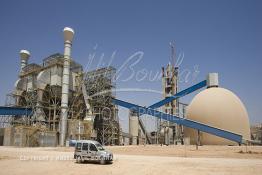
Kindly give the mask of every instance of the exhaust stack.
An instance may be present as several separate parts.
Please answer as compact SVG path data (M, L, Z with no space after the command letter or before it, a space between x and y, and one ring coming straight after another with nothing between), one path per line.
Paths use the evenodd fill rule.
M21 62L21 66L20 73L23 73L23 68L28 64L28 60L30 56L30 52L26 50L21 50L20 53Z
M218 73L209 73L207 76L207 88L216 87L218 87L219 86Z
M74 30L68 27L65 27L63 31L64 33L64 60L63 69L62 88L62 94L61 105L60 130L60 138L59 140L60 146L64 146L67 132L67 128L68 108L68 104L69 86L69 82L70 68L71 50L72 42L74 34Z

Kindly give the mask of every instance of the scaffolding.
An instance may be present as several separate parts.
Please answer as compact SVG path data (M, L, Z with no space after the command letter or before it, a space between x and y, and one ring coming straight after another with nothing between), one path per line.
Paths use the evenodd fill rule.
M120 130L119 123L117 115L118 111L117 107L113 104L111 100L115 97L115 89L116 83L115 79L116 69L112 67L107 67L88 72L84 75L84 83L86 87L87 93L90 98L90 102L94 116L95 116L94 121L94 128L97 134L97 140L104 145L119 145L119 136Z

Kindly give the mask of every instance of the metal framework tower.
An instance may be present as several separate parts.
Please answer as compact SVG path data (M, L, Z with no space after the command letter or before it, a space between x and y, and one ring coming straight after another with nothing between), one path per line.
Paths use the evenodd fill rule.
M84 77L84 83L86 87L87 94L90 98L90 102L94 116L95 116L94 121L94 128L97 134L97 140L104 145L114 145L119 144L119 136L120 128L118 118L118 110L116 106L112 102L112 98L114 98L116 94L115 93L115 77L116 69L112 67L106 67L86 73Z
M169 63L166 69L162 66L162 81L163 95L163 99L170 97L177 93L178 87L177 89L178 83L177 85L178 79L178 68L173 66ZM159 143L168 145L173 143L174 139L174 135L175 136L177 132L177 128L176 124L172 124L167 121L163 120L160 119L159 124L159 130L160 134L159 139L160 137ZM179 101L175 100L171 102L166 104L162 107L162 111L168 114L175 115L178 113L178 102Z
M163 99L167 98L172 96L178 92L178 67L175 66L176 63L175 48L173 43L170 43L172 64L170 63L168 64L166 68L162 66L162 85ZM157 141L161 144L167 144L165 145L173 144L176 137L180 136L180 129L178 125L176 124L171 124L170 122L159 119L157 124L158 128L158 135L157 133L159 140ZM162 107L162 111L168 114L174 115L178 115L179 111L179 104L178 99L166 104Z

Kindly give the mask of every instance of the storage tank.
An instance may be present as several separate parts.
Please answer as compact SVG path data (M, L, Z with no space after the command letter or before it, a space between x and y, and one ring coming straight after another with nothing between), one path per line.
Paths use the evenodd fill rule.
M131 144L133 145L137 145L138 143L138 131L139 127L138 116L137 114L131 111L130 110L129 117L129 134L130 134L132 138L131 139Z
M192 101L189 105L187 111L186 118L192 120L215 127L236 133L242 135L244 139L250 139L250 128L248 114L243 104L239 98L232 92L226 89L218 87L213 86L202 91L194 97ZM236 145L237 143L206 133L200 132L200 144L207 145ZM193 129L184 127L185 138L188 137L190 138L190 144L196 144L197 138L197 131Z

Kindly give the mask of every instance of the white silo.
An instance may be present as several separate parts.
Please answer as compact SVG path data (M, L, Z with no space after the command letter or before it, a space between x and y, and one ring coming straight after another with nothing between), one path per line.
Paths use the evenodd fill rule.
M129 132L131 136L131 144L133 145L137 145L138 143L138 135L139 123L138 114L134 112L130 111L129 114Z

